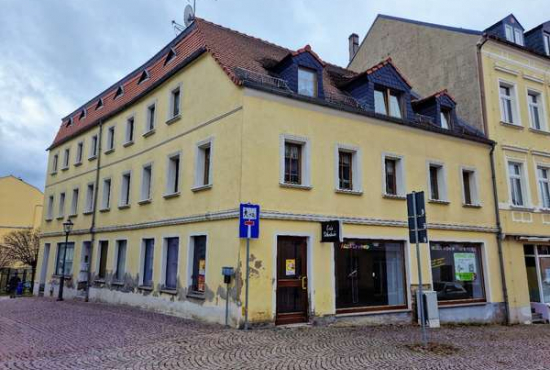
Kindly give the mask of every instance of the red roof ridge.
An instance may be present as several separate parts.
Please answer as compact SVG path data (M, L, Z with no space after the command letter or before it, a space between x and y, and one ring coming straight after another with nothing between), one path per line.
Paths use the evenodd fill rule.
M445 89L437 91L423 98L417 99L414 100L415 103L419 103L423 101L425 101L432 98L437 98L443 95L445 95L449 97L455 104L457 103L453 96L449 93L447 89L445 87Z
M309 44L306 44L304 47L297 50L291 53L293 55L291 56L296 56L302 54L306 52L310 53L322 66L325 66L326 64L319 56L318 54L314 52Z

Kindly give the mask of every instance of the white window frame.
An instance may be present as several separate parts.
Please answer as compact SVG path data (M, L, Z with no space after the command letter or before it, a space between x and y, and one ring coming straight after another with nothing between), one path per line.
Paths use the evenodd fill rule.
M63 190L63 192L61 192L59 196L58 213L57 218L59 219L63 219L65 215L65 208L66 198L66 194Z
M154 285L155 267L155 250L157 246L157 238L150 236L145 236L141 238L140 247L140 259L139 282L139 286L144 287L144 277L145 247L145 240L149 239L153 240L153 253L152 274L152 283L151 289Z
M142 166L141 178L140 199L140 203L150 202L152 200L153 182L153 162L148 162ZM149 172L149 178L146 183L146 176L147 169ZM146 194L148 191L148 197Z
M336 144L335 149L335 168L334 173L335 189L339 192L362 193L363 191L362 160L362 152L360 147L352 145L342 144ZM346 152L352 154L352 189L340 189L339 166L339 162L340 152Z
M447 203L449 202L448 194L447 175L447 170L445 165L443 162L435 160L428 160L426 163L427 174L427 178L428 200L432 202ZM439 199L433 199L432 194L433 190L431 186L431 175L430 168L433 167L437 167L437 182L439 187L438 191L439 195Z
M63 166L61 169L62 170L66 170L69 168L70 162L70 147L64 149Z
M91 141L89 152L89 160L97 158L98 149L99 145L99 138L98 134L95 134L90 137L90 143ZM95 142L95 146L94 144Z
M405 165L405 159L403 155L401 155L390 153L382 153L381 169L382 177L382 193L384 197L396 198L402 198L406 197L406 188ZM386 166L385 164L386 158L396 160L396 195L386 193Z
M77 147L74 165L78 165L82 164L83 157L84 151L84 141L81 141L77 143Z
M94 201L95 191L96 193L95 185L93 182L89 182L86 186L86 200L84 209L84 213L92 213L94 210ZM90 185L91 187L91 192L90 189Z
M479 177L477 169L474 167L465 166L461 166L459 170L459 175L461 180L462 200L462 204L465 206L473 206L480 207L481 203L479 193ZM466 172L471 172L470 185L470 194L471 202L470 204L466 203L464 178L463 173Z
M112 183L112 179L111 177L107 177L103 179L102 184L101 208L99 209L102 211L106 211L110 210L111 206L112 196L112 192L113 188ZM108 188L107 186L108 183ZM108 194L107 192L108 189Z
M194 250L195 244L194 246L195 237L199 237L204 236L206 240L205 245L205 257L206 261L205 266L205 284L206 286L206 281L208 274L208 260L209 262L208 254L209 246L208 248L209 238L208 233L204 232L200 233L194 233L190 234L188 239L187 258L186 288L191 292L193 292L191 289L192 281L193 268L194 256ZM196 294L202 294L198 292L194 292Z
M143 136L147 136L155 132L155 130L157 126L157 119L158 113L157 100L155 100L146 105L145 114L144 131ZM150 111L150 107L154 107L154 114L151 116ZM151 124L151 117L152 117L153 122L153 126L151 128L150 122Z
M55 196L54 194L50 194L48 198L47 211L46 216L46 220L49 221L53 219L54 210L55 202Z
M194 185L192 190L199 190L204 188L208 188L212 187L213 181L213 171L214 145L214 138L210 137L195 144L195 155L194 178ZM207 184L204 183L204 173L205 169L204 162L205 158L204 151L205 148L210 148L210 156L208 172L209 175ZM181 165L181 159L180 161L180 167ZM181 169L180 174L181 176Z
M550 35L546 33L543 33L543 41L546 55L549 55L550 57Z
M136 122L135 115L131 115L126 118L125 131L125 141L123 145L126 146L130 145L134 142L136 127ZM131 131L129 127L133 126ZM130 137L130 133L132 133L132 137ZM130 122L132 122L132 124L130 125Z
M122 172L121 177L120 189L119 208L123 208L130 207L131 203L131 199L132 177L132 172L133 171L130 170ZM126 200L126 194L128 195Z
M106 143L106 147L105 154L110 153L114 151L115 149L115 135L116 131L114 125L108 127L107 132Z
M80 192L78 187L74 187L72 191L71 207L70 209L69 216L76 216L78 212L78 207Z
M312 187L311 178L311 146L310 139L306 137L288 134L281 134L280 137L279 153L280 159L280 177L279 181L281 186L303 188L307 189ZM301 157L302 161L301 166L302 173L301 174L301 184L290 184L285 182L285 143L289 143L301 145L302 149Z
M165 288L166 282L167 258L167 249L168 245L167 243L167 239L172 238L178 238L178 263L176 273L176 281L179 282L180 278L181 260L182 240L179 234L170 234L166 235L163 235L162 238L161 263L160 278L159 282L163 290Z
M314 98L318 97L318 72L314 69L299 66L298 68L297 75L297 90L298 94L309 97ZM313 81L311 81L313 84L312 89L313 87L312 94L310 94L302 93L300 88L302 79L300 78L302 74L308 75L309 76L313 76Z
M166 177L165 191L164 196L167 197L178 195L180 194L182 187L182 151L178 151L167 155L166 166L166 174L165 179ZM179 160L178 179L178 186L177 191L173 191L175 178L175 174L172 169L172 159L178 156Z
M182 84L180 83L170 89L169 94L169 105L167 115L167 119L166 123L169 124L173 123L177 118L181 117L182 113ZM175 104L174 105L175 101L174 96L176 91L179 91L179 96L178 100L179 106L179 110L178 114L174 115L173 112Z
M523 32L520 28L514 27L514 42L519 45L522 46L524 46L524 39Z
M546 114L546 100L543 92L529 87L526 90L526 95L530 127L535 130L548 132L548 128ZM534 94L538 95L538 100L537 104L538 109L541 128L540 129L536 129L533 121L531 115L531 106L534 105L530 102L529 95Z
M513 82L500 79L498 81L498 90L499 98L500 116L501 122L510 125L518 126L522 126L519 104L517 84ZM504 97L505 99L509 99L511 103L512 115L512 122L508 122L505 120L504 113L502 105L501 100L503 96L500 91L501 85L510 89L510 97Z
M505 36L507 41L514 42L515 35L514 34L514 27L513 27L510 25L505 25Z
M537 161L535 161L535 168L537 184L537 190L538 198L539 200L538 205L540 209L546 211L550 210L550 207L545 207L543 203L543 195L541 191L540 184L542 180L540 176L539 175L539 168L543 168L547 170L548 172L549 178L545 181L548 185L550 188L550 163L546 163Z
M126 243L126 247L124 259L124 274L128 273L127 272L128 262L128 252L129 246L128 239L126 238L117 238L119 239L115 239L114 255L113 262L114 262L113 267L113 280L117 282L121 282L124 280L118 280L115 278L118 273L117 271L118 267L118 255L120 245L119 244L121 241Z
M56 174L58 169L59 155L58 153L57 153L53 155L52 160L52 169L50 174L52 175Z
M513 157L507 157L505 162L506 164L506 172L508 187L508 201L511 208L515 208L526 209L531 208L531 203L529 179L528 180L526 160ZM520 180L521 186L522 195L524 203L523 205L514 205L512 201L511 193L512 189L511 176L509 169L510 163L520 164L521 168Z

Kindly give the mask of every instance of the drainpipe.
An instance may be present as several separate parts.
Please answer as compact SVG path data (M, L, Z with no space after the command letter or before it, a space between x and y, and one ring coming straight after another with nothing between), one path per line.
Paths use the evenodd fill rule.
M495 217L497 230L496 235L497 246L499 258L499 263L504 304L505 304L505 324L510 325L510 313L508 292L505 274L505 267L502 242L503 238L502 228L499 209L499 202L494 155L496 144L494 141L491 146L490 155L491 172L493 196ZM480 94L482 109L482 117L485 134L488 138L488 125L486 113L486 106L483 67L482 63L481 50L487 39L484 37L477 45L477 57L480 88Z
M97 155L96 174L94 186L94 193L92 209L92 216L90 230L89 232L91 236L90 241L90 245L89 264L87 274L87 278L85 296L85 302L89 302L89 295L91 275L92 264L93 258L93 247L95 240L95 227L97 211L97 207L98 191L100 172L101 159L102 147L102 137L103 123L102 119L99 123L99 129L97 147Z

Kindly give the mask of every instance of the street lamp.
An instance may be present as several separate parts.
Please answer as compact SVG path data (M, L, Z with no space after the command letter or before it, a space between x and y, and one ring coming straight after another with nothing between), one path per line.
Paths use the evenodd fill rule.
M63 229L65 233L66 237L66 239L64 247L62 265L62 269L60 279L60 283L57 301L63 301L63 291L65 276L65 271L66 255L68 243L68 239L69 235L72 230L74 224L73 223L69 218L67 221L63 223Z

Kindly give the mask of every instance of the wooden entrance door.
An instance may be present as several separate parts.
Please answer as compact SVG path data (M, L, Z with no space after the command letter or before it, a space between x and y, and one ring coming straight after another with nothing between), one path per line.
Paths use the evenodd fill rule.
M276 325L306 322L308 321L308 317L307 313L308 309L307 272L307 238L301 237L297 237L279 236L277 242L277 290Z

